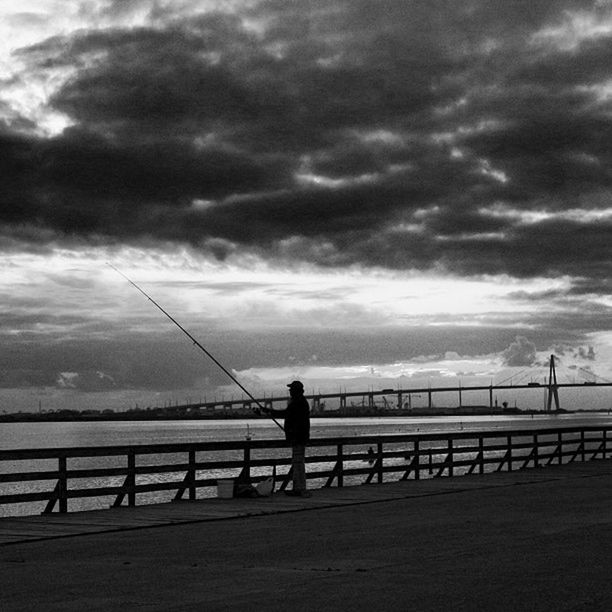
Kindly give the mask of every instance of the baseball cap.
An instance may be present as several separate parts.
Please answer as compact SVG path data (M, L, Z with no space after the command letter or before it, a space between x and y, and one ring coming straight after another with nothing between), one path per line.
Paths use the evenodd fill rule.
M288 384L287 387L292 388L297 388L301 390L304 390L304 387L302 382L298 380L295 380Z

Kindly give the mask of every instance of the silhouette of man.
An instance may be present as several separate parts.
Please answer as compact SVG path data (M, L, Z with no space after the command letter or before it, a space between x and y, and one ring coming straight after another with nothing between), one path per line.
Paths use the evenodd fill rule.
M286 409L278 410L266 408L265 412L272 415L284 417L285 438L292 448L292 473L293 489L284 492L289 495L311 497L307 490L305 464L305 450L310 434L310 412L308 402L304 396L304 387L301 381L296 380L288 384L290 399Z

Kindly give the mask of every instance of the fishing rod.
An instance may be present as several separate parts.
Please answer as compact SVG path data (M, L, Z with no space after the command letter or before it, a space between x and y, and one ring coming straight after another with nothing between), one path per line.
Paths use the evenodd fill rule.
M142 294L169 319L209 358L253 401L254 401L260 410L265 414L267 410L210 352L195 338L177 321L163 308L140 287L116 267L109 262L106 263L133 286ZM268 415L280 429L284 431L284 429L276 419L270 415Z

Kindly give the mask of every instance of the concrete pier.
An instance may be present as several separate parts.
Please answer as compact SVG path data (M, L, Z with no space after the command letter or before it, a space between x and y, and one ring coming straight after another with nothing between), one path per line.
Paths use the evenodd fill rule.
M612 463L608 460L510 472L314 491L310 499L291 498L281 494L257 500L209 500L48 516L0 519L0 610L7 612L21 610L164 610L415 610L515 610L612 610Z

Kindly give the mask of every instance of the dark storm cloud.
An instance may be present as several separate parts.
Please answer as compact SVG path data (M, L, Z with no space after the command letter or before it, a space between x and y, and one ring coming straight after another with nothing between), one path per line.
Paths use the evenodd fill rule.
M178 209L187 218L192 200L200 196L213 197L235 189L256 189L278 180L282 165L274 166L239 153L220 149L200 151L191 146L180 146L175 142L154 142L147 144L115 144L95 134L69 129L61 136L45 141L13 136L0 139L0 144L7 154L0 162L0 168L7 179L0 187L0 197L12 205L3 207L0 217L7 224L33 224L75 234L99 233L117 237L150 235L162 237L167 227L169 236L179 239L166 224Z
M149 239L192 243L222 257L238 249L332 265L358 264L425 269L440 265L460 274L507 273L522 277L570 273L595 284L609 275L609 221L591 221L557 214L575 208L595 210L607 207L612 183L610 106L602 88L611 77L612 37L604 34L571 42L553 38L551 32L572 31L571 12L581 11L584 23L610 17L598 2L568 1L361 2L300 2L270 1L246 5L238 15L214 13L170 19L166 10L157 13L151 27L83 31L69 37L55 37L18 52L33 72L71 70L71 76L54 94L50 103L75 124L55 137L26 136L16 122L0 132L0 169L6 178L0 187L2 233L52 230L60 235L112 241ZM519 214L533 209L550 213L542 222L526 223ZM115 16L139 6L108 5ZM516 212L512 215L489 214L499 204Z
M571 294L581 296L581 295L596 294L608 293L612 292L612 279L608 278L596 279L582 278L575 281L571 290Z

